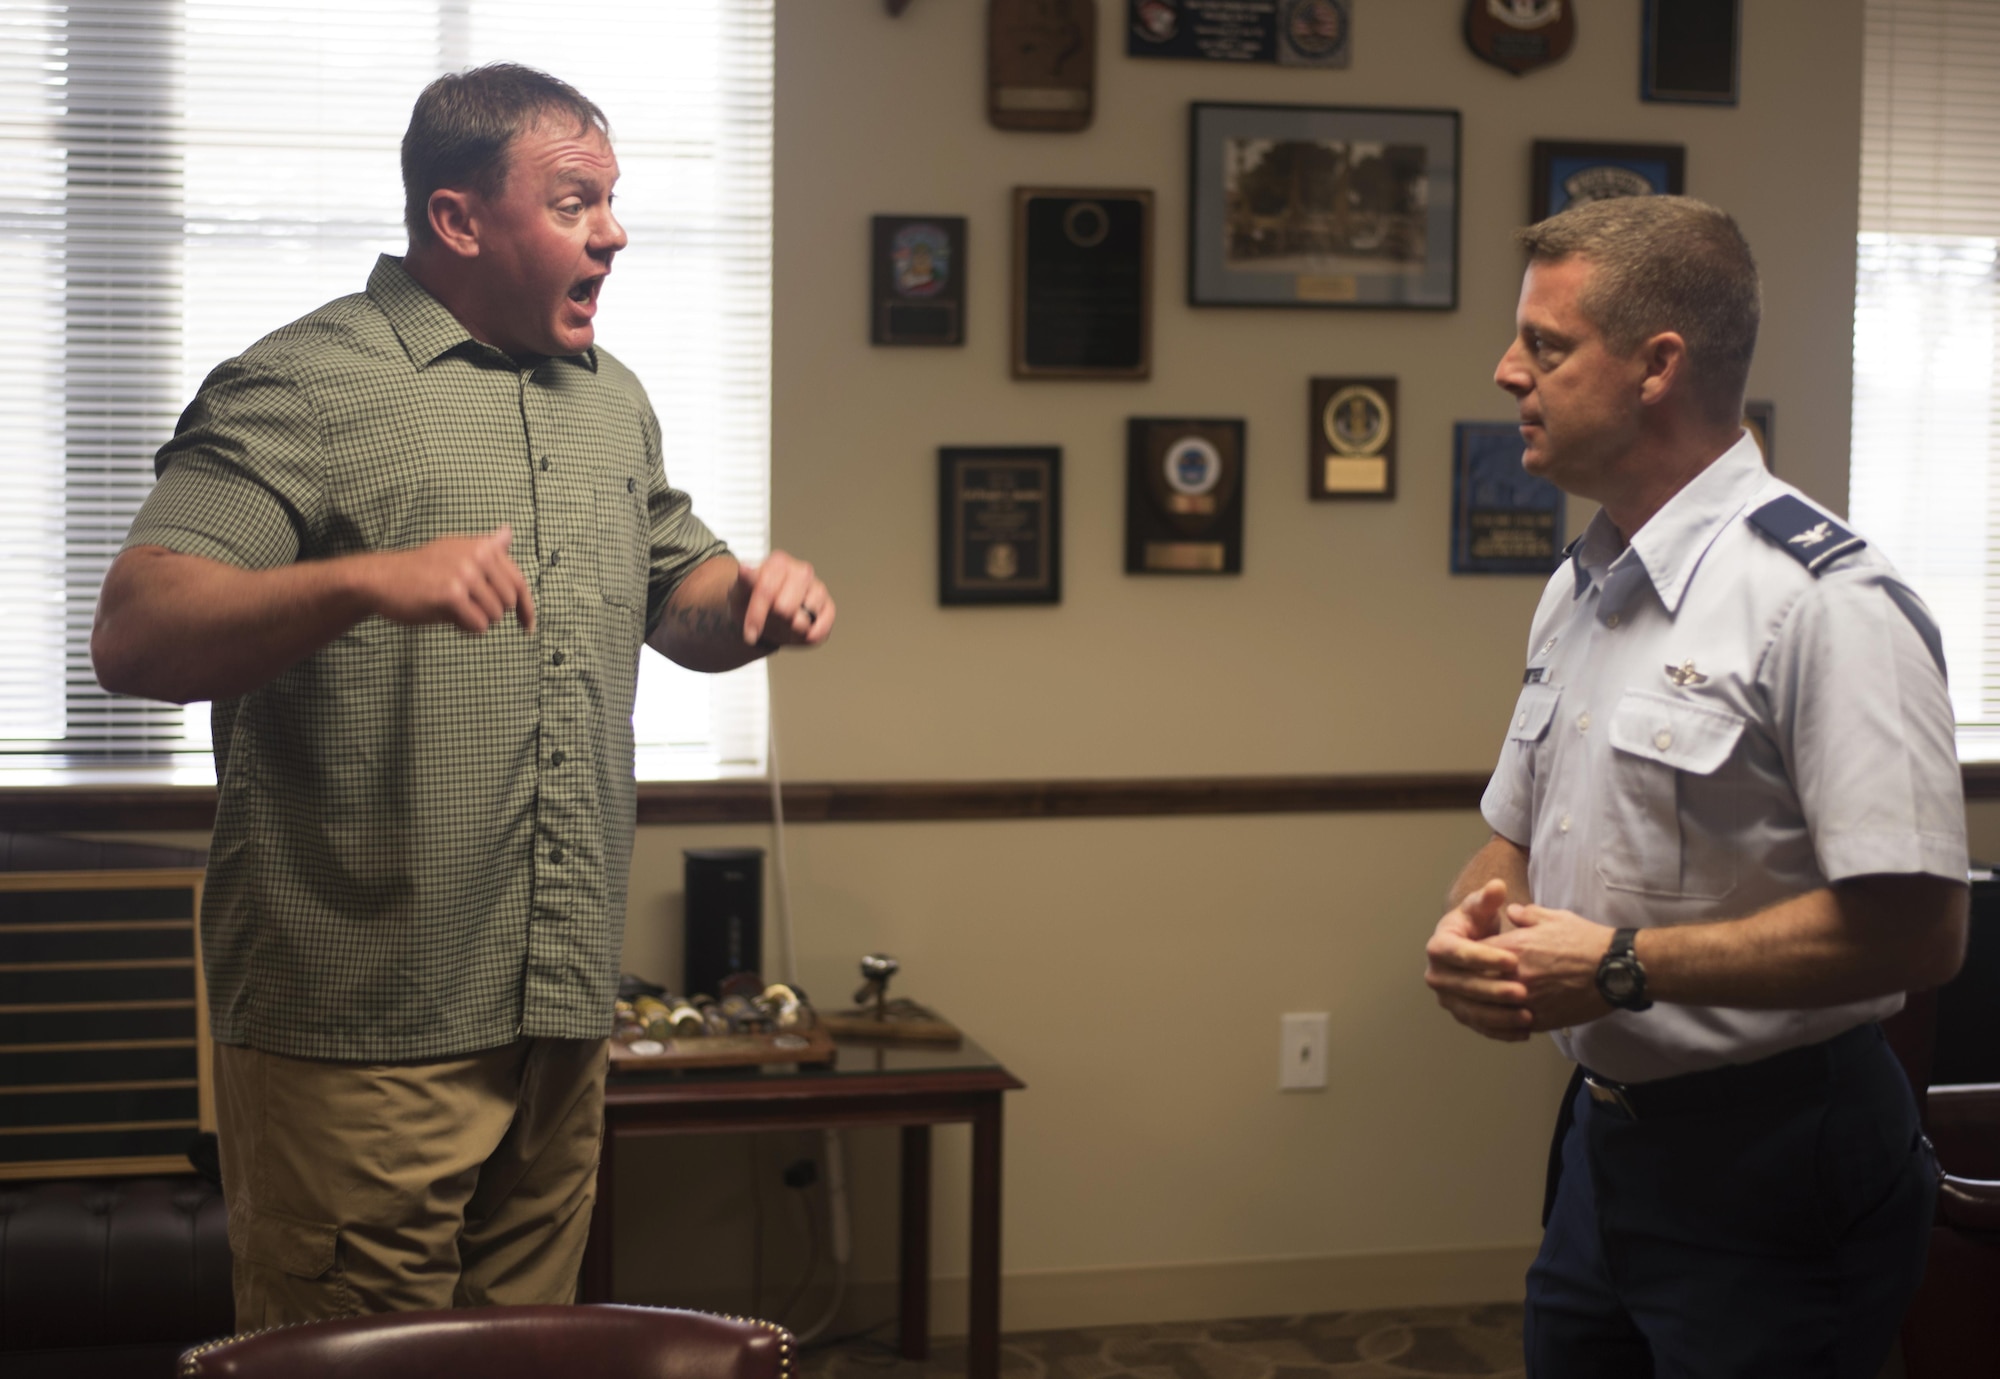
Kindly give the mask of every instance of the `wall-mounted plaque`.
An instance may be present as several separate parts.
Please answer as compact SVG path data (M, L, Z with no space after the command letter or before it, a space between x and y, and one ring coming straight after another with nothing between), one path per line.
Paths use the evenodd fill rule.
M1017 188L1014 197L1012 372L1015 377L1137 379L1149 375L1152 260L1151 191Z
M1530 220L1536 223L1573 205L1625 196L1658 194L1681 195L1684 189L1685 146L1536 140L1533 145Z
M1126 573L1220 574L1242 571L1245 425L1240 419L1130 419L1128 425Z
M1466 0L1464 31L1466 42L1476 56L1518 76L1563 58L1573 45L1576 34L1575 0Z
M1642 15L1641 100L1656 102L1736 105L1739 97L1740 0L1645 0Z
M878 345L962 345L965 335L966 220L960 216L873 216L872 231L870 341Z
M1231 62L1274 62L1280 65L1339 68L1350 65L1352 0L1127 0L1127 56L1192 59Z
M1397 383L1394 378L1314 378L1310 380L1309 495L1314 499L1393 498L1395 493L1396 412Z
M1192 106L1188 300L1193 305L1452 309L1456 304L1459 115L1446 110L1197 103Z
M1554 484L1527 473L1521 462L1525 447L1517 422L1458 422L1454 429L1454 449L1450 569L1454 573L1495 574L1549 574L1559 566L1565 542L1565 495Z
M1096 0L989 0L988 65L988 113L991 124L1004 130L1077 131L1090 125L1094 108Z
M942 447L939 452L940 533L939 598L943 605L1060 602L1060 502L1061 450L1056 447Z
M1775 473L1775 403L1768 400L1747 400L1744 404L1743 426L1750 434L1760 450L1766 468Z

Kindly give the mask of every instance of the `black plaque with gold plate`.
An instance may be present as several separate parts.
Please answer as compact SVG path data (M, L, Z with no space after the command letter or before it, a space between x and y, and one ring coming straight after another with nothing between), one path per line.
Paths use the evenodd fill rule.
M1056 447L942 447L939 452L940 531L939 600L946 605L1060 602L1060 506L1061 450Z
M1309 496L1315 499L1386 499L1395 497L1396 415L1397 381L1393 378L1313 378L1310 382Z
M1245 428L1242 420L1133 418L1128 423L1126 573L1233 574L1242 570Z
M1147 190L1016 188L1014 198L1012 373L1017 378L1139 379L1149 376L1152 261L1152 193Z
M1010 130L1075 131L1088 127L1093 117L1097 18L1095 0L989 0L988 69L988 115L993 126Z

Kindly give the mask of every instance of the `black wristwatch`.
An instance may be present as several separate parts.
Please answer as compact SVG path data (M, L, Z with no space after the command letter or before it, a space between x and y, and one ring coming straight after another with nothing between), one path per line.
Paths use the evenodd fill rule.
M1645 1011L1654 1004L1647 995L1647 982L1645 970L1634 949L1635 928L1622 928L1615 932L1608 950L1601 960L1596 973L1595 982L1598 992L1612 1007L1635 1012Z

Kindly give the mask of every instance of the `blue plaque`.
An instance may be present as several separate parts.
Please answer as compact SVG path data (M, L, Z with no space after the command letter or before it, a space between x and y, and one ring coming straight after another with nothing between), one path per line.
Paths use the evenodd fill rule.
M1516 422L1460 422L1454 426L1453 503L1450 568L1452 573L1548 575L1560 565L1565 541L1565 494L1554 485L1525 471L1522 461L1525 445Z

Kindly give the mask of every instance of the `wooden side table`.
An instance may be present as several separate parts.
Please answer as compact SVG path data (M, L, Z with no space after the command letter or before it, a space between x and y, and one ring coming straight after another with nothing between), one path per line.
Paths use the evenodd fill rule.
M972 1125L968 1370L970 1379L998 1379L1003 1096L1025 1085L969 1039L958 1049L894 1048L848 1043L838 1045L836 1063L824 1069L784 1067L701 1073L612 1073L607 1080L604 1136L590 1237L586 1249L578 1300L610 1301L613 1289L614 1169L619 1141L641 1136L889 1125L900 1126L899 1344L906 1359L928 1356L931 1126L964 1121Z

